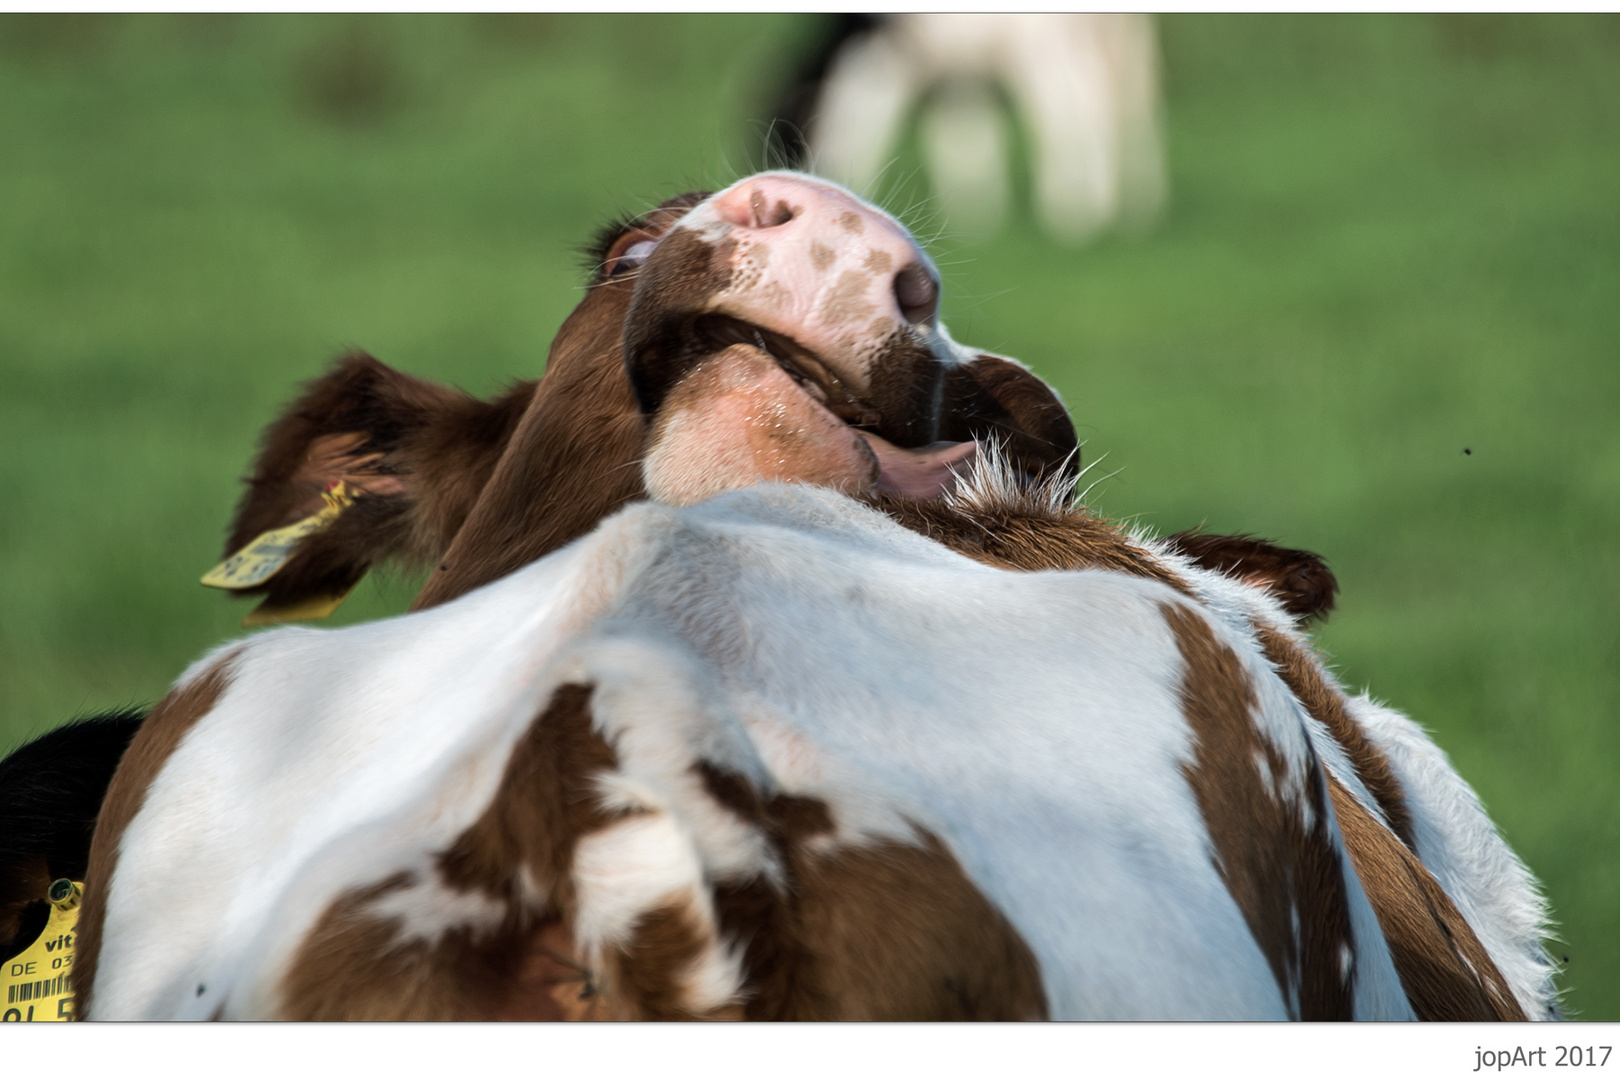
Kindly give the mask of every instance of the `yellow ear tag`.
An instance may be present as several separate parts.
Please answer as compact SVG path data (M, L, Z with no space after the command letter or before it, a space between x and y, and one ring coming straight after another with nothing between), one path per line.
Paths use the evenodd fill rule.
M73 1019L74 1005L71 977L82 883L59 879L51 884L48 893L51 909L45 928L38 939L21 953L4 962L0 975L0 1021L64 1021Z
M316 596L278 605L268 598L243 619L241 625L247 627L304 621L317 621L327 618L341 605L353 588L334 595Z
M209 571L199 580L206 586L230 590L242 590L262 584L280 570L295 552L300 542L309 536L326 528L346 509L355 502L355 498L341 480L322 494L324 506L315 513L290 525L264 532Z

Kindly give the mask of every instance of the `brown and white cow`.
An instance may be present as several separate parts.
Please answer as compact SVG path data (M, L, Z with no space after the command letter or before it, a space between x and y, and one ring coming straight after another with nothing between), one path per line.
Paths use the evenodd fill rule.
M798 177L766 176L661 212L610 237L599 282L560 334L545 381L492 406L460 402L462 428L436 420L387 427L414 399L383 375L395 412L297 412L274 431L239 520L249 535L339 472L365 493L377 537L327 535L290 581L319 586L390 553L446 551L413 616L340 631L278 630L229 647L189 671L142 732L111 789L92 853L80 987L89 1016L479 1017L736 1015L761 1017L1228 1016L1491 1018L1547 1014L1553 1002L1535 886L1443 758L1408 720L1337 690L1271 593L1203 568L1176 545L1134 539L1048 495L1073 434L1049 390L1012 363L958 351L933 318L938 286L916 248L848 245L902 232L840 192ZM1011 452L983 456L967 489L950 492L956 442L1000 432ZM651 496L559 551L644 485ZM602 369L621 328L628 385ZM414 398L422 416L456 412L432 387Z

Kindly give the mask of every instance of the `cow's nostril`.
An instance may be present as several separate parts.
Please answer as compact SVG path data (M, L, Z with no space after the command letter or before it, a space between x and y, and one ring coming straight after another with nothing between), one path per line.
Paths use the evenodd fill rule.
M796 212L785 200L779 198L773 203L763 189L755 186L750 197L750 207L751 225L755 228L772 228L785 224L794 218Z
M911 263L896 274L893 285L894 293L903 317L910 323L918 324L931 322L937 313L939 297L939 285L929 271L919 263Z

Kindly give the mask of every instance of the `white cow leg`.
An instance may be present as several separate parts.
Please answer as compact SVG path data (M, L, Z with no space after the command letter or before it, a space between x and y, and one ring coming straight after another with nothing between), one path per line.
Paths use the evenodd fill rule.
M1000 102L988 86L976 81L947 85L926 107L919 126L919 137L928 168L949 232L977 237L994 234L1004 218L1008 201L1006 116Z
M1127 228L1144 228L1161 217L1169 195L1159 89L1159 52L1152 18L1142 13L1106 15L1101 28L1115 95L1119 143L1120 224Z
M1053 16L1020 22L1017 56L1009 58L1003 77L1015 96L1029 133L1036 208L1044 225L1054 237L1078 244L1111 224L1119 209L1118 138L1115 107L1106 58L1092 16Z
M892 155L900 126L920 89L918 79L907 59L885 34L876 33L851 43L837 58L825 82L818 115L812 119L808 136L811 170L868 197Z

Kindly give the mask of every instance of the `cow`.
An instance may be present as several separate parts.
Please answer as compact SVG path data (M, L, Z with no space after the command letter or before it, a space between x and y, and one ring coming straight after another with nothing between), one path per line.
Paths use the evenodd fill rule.
M1162 213L1168 189L1160 120L1159 59L1152 19L1143 14L1009 13L912 13L882 16L843 15L832 18L775 106L767 148L784 162L810 167L857 190L869 190L891 164L909 121L916 124L919 149L949 228L968 234L994 231L1008 204L1009 112L1015 112L1028 140L1033 203L1041 223L1054 239L1079 243L1113 226L1142 227Z
M589 249L590 289L556 337L544 380L524 380L487 402L396 371L363 353L350 353L309 386L267 430L227 536L227 557L263 533L304 519L340 481L358 498L329 528L305 539L275 577L237 591L260 598L265 621L301 617L345 594L374 564L390 561L436 568L415 606L428 607L506 574L590 530L608 513L645 494L638 465L644 439L642 410L626 374L620 340L641 263L652 245L705 196L684 194L637 218L608 225ZM794 326L764 318L747 325L784 353L779 362L809 364L834 410L862 426L870 445L884 447L891 480L915 481L916 443L939 436L963 455L980 439L994 438L1022 475L1041 476L1076 472L1080 455L1068 413L1048 386L1014 361L957 346L934 319L938 276L928 258L891 219L836 193L819 223L829 241L795 238L813 270L818 251L834 252L839 238L858 238L838 221L847 215L889 246L890 273L877 287L896 308L896 343L917 332L900 327L903 304L928 327L921 353L896 345L892 363L830 368L795 344ZM25 779L0 789L0 956L27 946L49 911L42 887L58 877L82 878L92 824L114 767L145 712L127 709L94 723L62 729L16 751L0 768ZM1188 534L1174 538L1190 555L1234 574L1267 583L1297 615L1321 615L1332 607L1336 583L1319 558L1246 538ZM686 313L700 334L736 335L742 324L717 311ZM832 189L781 176L759 178L801 198ZM763 225L762 235L781 236L816 207L797 201L799 218ZM762 206L736 207L735 215L776 213L782 199L764 195ZM869 270L833 263L838 280ZM765 256L766 244L753 249L743 273ZM884 380L874 391L864 383L874 372Z
M362 494L265 592L329 589L381 557L443 551L411 615L338 631L282 629L226 646L190 669L141 729L111 784L91 849L78 984L84 1014L95 1017L471 1018L692 1017L812 1018L1229 1017L1494 1019L1556 1015L1541 901L1532 880L1436 747L1405 717L1338 689L1267 582L1197 541L1132 537L1067 501L1067 419L1051 391L1018 365L957 347L937 321L938 277L877 210L804 176L769 174L666 206L605 236L594 287L560 332L545 379L490 405L401 392L379 410L299 409L273 428L237 520L287 518L338 475ZM421 449L442 440L471 482Z

